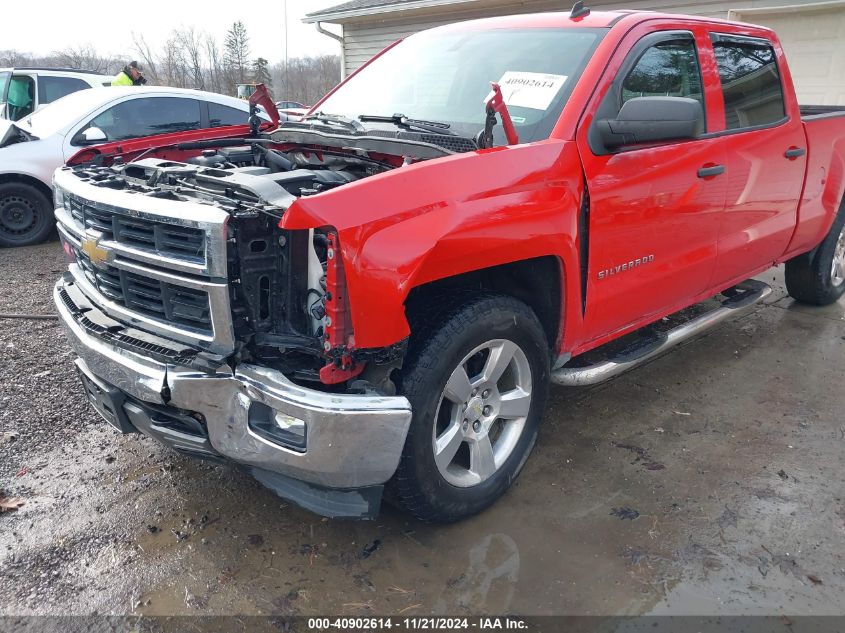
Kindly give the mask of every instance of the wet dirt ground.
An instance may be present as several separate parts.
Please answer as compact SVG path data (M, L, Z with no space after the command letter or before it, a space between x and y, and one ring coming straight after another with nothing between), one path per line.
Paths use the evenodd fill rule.
M785 295L779 270L761 276L777 289L764 306L606 385L573 391L553 387L538 446L514 488L491 510L454 526L424 526L387 506L375 522L329 521L287 504L236 468L191 461L139 436L119 436L86 405L74 372L71 352L56 321L0 320L0 490L26 502L19 510L0 514L0 614L486 614L842 614L845 610L845 407L845 304L820 309L797 306ZM0 312L52 313L50 287L63 268L59 245L53 242L39 247L0 251Z

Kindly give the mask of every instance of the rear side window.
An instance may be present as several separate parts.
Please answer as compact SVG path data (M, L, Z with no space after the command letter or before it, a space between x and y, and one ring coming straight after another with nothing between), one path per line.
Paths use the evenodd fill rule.
M80 90L86 89L90 87L86 82L77 78L65 77L43 76L39 76L38 81L38 96L39 104L47 104L67 95Z
M660 42L645 51L625 79L622 86L622 103L637 97L664 96L693 98L703 104L702 81L694 42L690 40Z
M230 107L215 103L209 102L209 110L210 126L215 127L246 124L249 116L247 112Z
M785 118L783 91L774 50L766 41L736 41L715 36L713 44L723 92L727 130L733 130L775 123Z

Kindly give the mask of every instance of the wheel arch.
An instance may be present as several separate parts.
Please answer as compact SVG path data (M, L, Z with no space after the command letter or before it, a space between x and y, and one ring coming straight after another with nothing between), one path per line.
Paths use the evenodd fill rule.
M409 324L414 322L413 316L416 311L445 295L460 291L490 292L510 296L523 302L533 310L541 324L549 344L550 354L554 354L561 344L563 330L565 293L565 266L558 256L548 255L519 260L476 270L465 272L412 287L405 300L405 314Z
M27 174L15 172L7 172L0 174L0 185L8 183L20 183L32 186L45 195L52 204L53 194L52 187L51 187L38 178Z

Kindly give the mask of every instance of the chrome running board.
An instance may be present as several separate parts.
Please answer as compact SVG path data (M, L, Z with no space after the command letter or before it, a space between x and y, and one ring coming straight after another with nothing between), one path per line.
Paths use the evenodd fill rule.
M771 294L772 289L768 284L755 280L747 280L726 291L727 298L716 308L665 332L655 333L645 344L641 341L614 353L602 362L582 367L570 367L573 361L551 373L551 383L564 386L582 386L598 384L623 373L659 355L673 347L712 327L730 318L734 318L742 314Z

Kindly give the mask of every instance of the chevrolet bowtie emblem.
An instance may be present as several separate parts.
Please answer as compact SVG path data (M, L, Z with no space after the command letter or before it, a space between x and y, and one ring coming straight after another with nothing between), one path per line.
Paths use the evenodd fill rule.
M93 264L97 266L102 266L109 263L113 260L113 251L100 245L98 237L84 236L81 241L81 249L88 257Z

